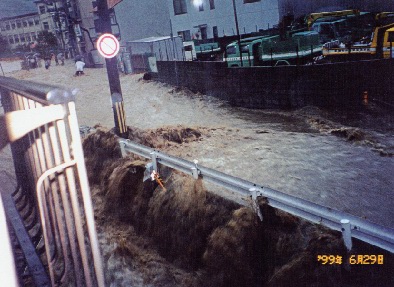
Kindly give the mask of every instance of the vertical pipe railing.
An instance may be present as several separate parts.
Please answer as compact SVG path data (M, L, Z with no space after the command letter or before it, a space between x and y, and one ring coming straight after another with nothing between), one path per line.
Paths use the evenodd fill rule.
M22 216L30 220L24 224L30 227L39 225L39 238L44 237L46 258L43 263L47 266L49 272L51 284L55 286L61 285L84 286L105 286L99 245L94 221L93 210L88 183L74 101L75 95L70 91L58 89L54 87L20 81L8 78L0 77L0 87L5 106L7 128L15 165L17 179L21 186L22 191L15 194L23 207L27 207Z

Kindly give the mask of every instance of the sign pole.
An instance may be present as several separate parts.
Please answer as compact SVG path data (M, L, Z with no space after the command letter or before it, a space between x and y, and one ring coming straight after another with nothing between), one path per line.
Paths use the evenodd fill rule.
M124 110L124 106L121 87L118 69L117 66L117 60L115 56L109 58L105 58L111 97L113 113L114 113L115 131L116 134L121 137L126 137L127 133L127 129ZM96 29L103 34L108 33L112 33L111 21L110 16L110 10L108 9L108 5L107 0L97 0L97 10L100 21Z

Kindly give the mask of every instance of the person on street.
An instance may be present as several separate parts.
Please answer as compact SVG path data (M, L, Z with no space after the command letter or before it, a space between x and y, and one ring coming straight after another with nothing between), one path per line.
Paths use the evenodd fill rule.
M57 57L58 63L60 60L61 65L64 66L65 57L63 53L61 52L59 53L58 53L56 57Z
M56 55L53 53L51 53L51 58L55 58L54 59L57 67L59 64L58 59Z
M45 68L48 69L49 69L49 68L51 64L51 55L46 55L44 58L45 64Z
M76 71L75 76L84 75L84 71L83 71L85 64L80 58L79 60L77 60L75 64L76 68Z

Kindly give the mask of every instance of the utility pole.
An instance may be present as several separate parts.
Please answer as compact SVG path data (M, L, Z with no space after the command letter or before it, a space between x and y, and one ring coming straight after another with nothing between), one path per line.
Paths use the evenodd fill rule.
M124 106L121 87L116 57L111 58L105 58L111 97L113 113L114 113L115 131L116 134L121 137L125 137L126 135L127 129L124 110ZM111 11L108 7L107 0L97 0L97 8L98 16L100 21L96 30L102 34L107 33L112 34L111 18L110 17Z
M236 7L235 0L232 0L233 4L234 16L235 20L236 30L238 41L238 46L240 57L241 68L243 65L242 53L241 48L241 39L239 31L239 27L238 23L237 12Z

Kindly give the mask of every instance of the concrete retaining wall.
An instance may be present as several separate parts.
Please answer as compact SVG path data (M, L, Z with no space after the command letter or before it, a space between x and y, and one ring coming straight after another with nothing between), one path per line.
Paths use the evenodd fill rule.
M233 68L227 68L225 62L178 62L158 61L158 81L182 87L186 87L195 92L199 92L229 101L233 105L254 108L293 108L307 105L326 106L357 106L362 103L363 93L367 91L369 100L375 100L394 105L394 59L388 60L377 60L318 65L302 66Z

